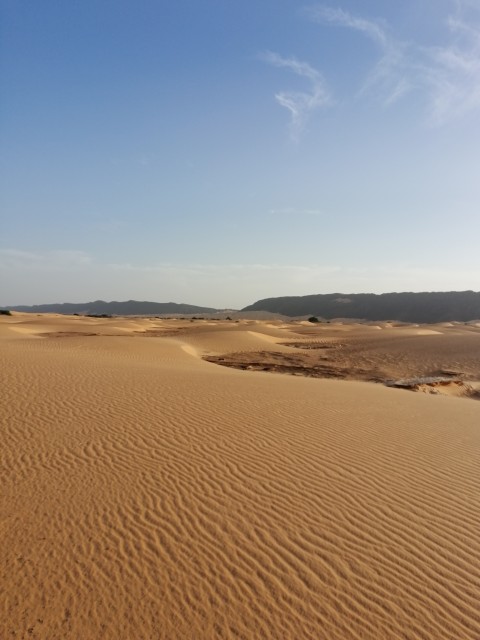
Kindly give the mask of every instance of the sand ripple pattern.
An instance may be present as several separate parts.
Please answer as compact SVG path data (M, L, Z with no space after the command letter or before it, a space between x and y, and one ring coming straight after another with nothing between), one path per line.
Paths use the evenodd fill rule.
M295 378L221 368L195 357L198 341L188 350L175 338L72 337L68 339L33 339L2 333L1 430L1 584L0 638L169 640L174 639L326 639L478 640L480 636L480 492L479 480L480 404L418 396L361 383Z

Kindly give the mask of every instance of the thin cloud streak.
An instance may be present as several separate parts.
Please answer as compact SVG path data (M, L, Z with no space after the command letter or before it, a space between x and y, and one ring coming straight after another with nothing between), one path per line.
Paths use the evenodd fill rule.
M379 86L383 96L382 101L385 107L393 104L411 90L412 82L407 78L405 69L408 65L405 52L406 45L394 39L390 34L387 25L382 21L376 21L354 16L349 12L342 9L335 9L323 6L309 8L306 12L310 19L321 24L328 24L357 31L372 41L380 50L382 54L380 59L375 65L364 82L358 94L359 97Z
M59 268L66 269L70 269L83 268L92 264L93 260L88 254L82 251L74 250L52 250L43 252L37 251L28 251L16 249L0 249L0 266L1 270L41 271L55 270Z
M426 54L432 63L426 67L426 77L432 88L432 97L431 114L433 124L443 124L451 119L464 116L469 112L480 108L480 20L468 19L466 15L468 7L480 8L479 4L475 5L463 2L458 3L456 15L447 17L447 26L455 41L444 47L433 47L426 50Z
M314 21L330 23L334 25L347 27L362 32L383 48L387 49L389 45L389 40L385 29L380 23L362 18L354 16L350 13L340 8L335 9L330 7L322 6L317 7L312 7L306 10L307 15Z
M311 92L285 91L275 94L276 101L290 112L291 120L291 138L297 142L311 113L320 108L327 107L333 103L333 99L321 73L307 63L300 61L295 58L284 58L275 52L267 51L260 56L262 60L278 68L286 68L299 76L307 79L311 85Z
M294 216L311 215L317 216L321 215L325 215L325 213L318 209L302 209L291 207L285 207L283 208L272 208L267 212L271 215L279 216L284 215L288 216L290 215Z
M379 49L381 55L362 84L357 97L378 92L378 97L383 106L389 107L414 90L423 92L426 102L428 125L441 126L480 107L480 20L466 14L475 9L479 10L479 5L467 2L457 2L457 14L447 16L445 22L451 41L443 46L436 47L404 42L394 38L385 22L358 17L345 10L321 5L308 8L305 12L309 19L321 24L347 28L358 32L372 41Z

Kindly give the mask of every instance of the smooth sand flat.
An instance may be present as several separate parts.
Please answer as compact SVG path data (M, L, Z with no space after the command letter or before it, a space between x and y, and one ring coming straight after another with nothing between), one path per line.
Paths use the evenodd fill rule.
M443 367L452 352L455 366L475 376L472 348L480 344L479 327L410 327L330 326L322 328L258 322L216 323L153 319L99 319L16 314L0 318L1 381L0 638L34 638L46 640L153 639L381 639L478 640L480 636L480 404L477 400L430 396L363 382L327 380L227 368L202 360L203 355L257 351L300 352L281 343L297 340L334 341L349 335L364 341L370 361L378 348L391 369L399 360L399 376L414 367L404 352ZM383 334L391 344L375 342ZM395 337L407 345L403 351Z

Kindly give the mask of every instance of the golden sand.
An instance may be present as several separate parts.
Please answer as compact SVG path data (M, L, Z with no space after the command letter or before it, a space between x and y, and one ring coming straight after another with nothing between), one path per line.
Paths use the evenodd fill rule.
M325 356L324 366L370 372L397 378L447 370L474 384L480 344L480 327L459 325L426 327L294 324L256 321L222 322L111 318L104 319L18 314L0 318L1 376L0 637L50 640L263 639L385 639L478 640L480 636L480 403L474 400L414 393L367 382L315 378L264 371L244 371L207 362L202 357L242 354L244 366L259 352L266 358ZM308 349L284 343L319 342L342 344L339 348Z

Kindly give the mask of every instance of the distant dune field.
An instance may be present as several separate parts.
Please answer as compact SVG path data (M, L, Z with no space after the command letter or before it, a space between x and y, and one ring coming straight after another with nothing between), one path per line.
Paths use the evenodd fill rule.
M269 639L276 640L480 640L480 402L476 400L480 377L480 326L474 325L396 326L392 323L312 325L308 322L175 320L140 318L94 318L16 313L0 317L1 376L0 639L83 640ZM386 386L403 382L424 394Z

